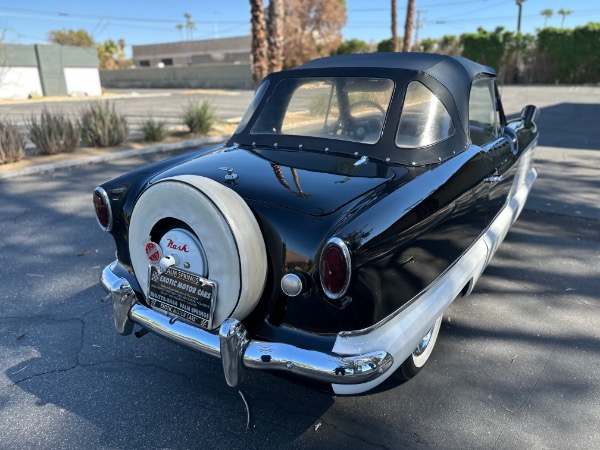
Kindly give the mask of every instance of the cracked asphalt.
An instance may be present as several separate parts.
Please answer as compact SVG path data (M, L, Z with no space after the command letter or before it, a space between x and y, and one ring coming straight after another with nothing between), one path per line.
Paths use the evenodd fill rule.
M111 306L97 280L102 267L114 259L113 240L97 227L91 200L92 189L105 180L168 155L158 154L0 181L0 449L73 448L329 448L340 447L367 448L597 448L600 437L600 199L600 135L594 122L600 115L600 88L538 87L508 87L502 92L508 115L515 115L526 101L541 106L541 136L537 154L539 176L525 209L470 296L456 300L446 313L437 345L426 368L415 379L403 384L388 382L365 396L345 397L327 395L262 372L250 371L241 389L250 407L250 427L247 431L247 411L239 391L225 385L219 360L189 351L150 334L140 339L118 336L113 331Z

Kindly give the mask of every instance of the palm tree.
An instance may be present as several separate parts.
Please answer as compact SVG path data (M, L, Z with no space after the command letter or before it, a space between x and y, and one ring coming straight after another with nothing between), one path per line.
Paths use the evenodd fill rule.
M284 16L285 12L283 0L270 0L268 10L268 21L267 25L268 29L268 58L269 72L274 72L282 70L283 66L284 32Z
M260 82L267 74L267 62L266 58L267 52L267 47L266 30L264 8L263 0L250 0L251 10L252 45L252 69L255 87L256 89Z
M415 0L408 0L407 7L405 27L403 43L403 52L410 52L411 50L412 37L414 20L415 8Z
M186 21L185 25L187 38L188 40L192 40L193 38L193 32L196 28L195 26L195 22L191 20L191 14L188 13L184 13L184 17Z
M397 52L398 48L397 29L397 15L396 0L391 0L391 31L392 31L391 50L393 52Z
M561 9L558 12L558 14L562 16L561 23L561 30L563 27L566 16L570 15L572 12L571 10Z
M552 17L554 13L553 9L543 9L540 14L544 17L544 28L546 28L548 19L552 18Z
M515 0L515 2L518 7L518 14L517 33L517 38L519 39L521 32L521 25L522 11L522 7L523 3L527 0Z
M184 26L182 25L184 24L177 24L176 27L180 34L180 37L183 42L183 33L182 31Z
M124 39L120 38L117 42L118 46L118 55L120 59L124 59L125 55L125 49L126 43Z
M113 58L118 51L119 47L113 40L109 39L102 43L97 43L97 53L99 57L100 61L100 68L107 69L115 69L116 65Z

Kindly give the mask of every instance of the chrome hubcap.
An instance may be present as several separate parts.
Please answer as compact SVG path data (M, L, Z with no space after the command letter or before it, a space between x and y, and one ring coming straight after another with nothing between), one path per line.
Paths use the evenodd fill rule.
M179 228L174 228L167 232L161 239L159 244L165 256L174 256L177 262L175 266L180 269L187 270L203 277L207 277L208 265L205 253L199 240L191 233L187 230Z
M414 356L420 356L425 351L431 340L435 326L435 323L428 332L422 339L413 353Z

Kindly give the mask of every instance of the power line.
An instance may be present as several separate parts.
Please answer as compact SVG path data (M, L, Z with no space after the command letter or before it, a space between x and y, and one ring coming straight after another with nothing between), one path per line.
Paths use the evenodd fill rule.
M64 20L66 17L50 16L45 16L41 14L35 14L11 12L4 12L0 10L0 16L11 17L17 17L34 19L51 20ZM133 28L137 28L153 30L168 30L165 28L158 27L156 26L142 25L135 23L130 23L122 21L116 21L109 19L106 20L110 20L112 25L127 26ZM81 22L91 23L95 23L98 21L95 19L79 18L71 17ZM169 30L172 28L167 29Z
M67 12L55 11L35 10L19 8L0 7L0 11L18 12L38 14L54 16L65 18L81 18L102 19L123 21L143 23L155 23L159 22L166 23L164 22L176 24L181 22L181 19L155 19L131 17L122 17L102 15L86 14L72 14Z
M156 19L150 18L124 17L93 14L74 14L67 12L40 10L25 9L21 8L0 7L0 15L12 17L46 18L67 19L92 19L95 21L99 19L109 20L113 22L119 22L125 24L145 23L146 24L171 24L175 25L181 23L182 19L164 18ZM219 23L226 24L248 24L248 21L219 21ZM209 25L213 23L212 21L197 21L198 24L205 23ZM27 14L32 14L36 16L25 15ZM4 14L2 11L6 11Z
M419 4L419 6L428 7L434 7L453 6L463 4L477 3L481 3L483 0L466 0L464 1L452 2L448 2L432 4L427 4L423 5ZM357 12L367 12L372 11L377 12L384 11L391 12L390 7L385 8L368 8L348 9L348 11ZM402 11L406 10L406 7L397 8L398 11Z
M436 20L434 19L429 19L428 22L432 22L436 24L440 24L462 22L468 22L487 21L492 22L502 20L509 20L514 19L514 15L509 16L492 16L476 18L470 18L466 19L464 18L447 20L443 19ZM347 24L345 28L370 28L383 26L388 24L390 21L379 21L377 22L362 22L355 24ZM577 11L573 11L570 16L581 15L595 13L599 13L600 9L594 9ZM528 14L521 17L530 19L542 17L538 14Z
M509 16L497 17L497 16L481 18L460 19L444 20L435 20L434 23L439 24L462 22L490 21L499 20L509 20L514 19L514 15ZM588 10L576 11L578 12L573 11L572 15L579 15L584 14L595 13L600 12L600 9L594 9L592 10ZM528 15L523 15L522 18L537 18L542 17L538 14L532 14Z
M472 9L467 12L454 14L450 16L445 16L444 20L445 19L457 17L461 17L486 10L488 10L499 7L505 7L505 3L511 3L512 5L512 0L507 1L509 2L497 2L496 4L492 5L488 5L482 8Z

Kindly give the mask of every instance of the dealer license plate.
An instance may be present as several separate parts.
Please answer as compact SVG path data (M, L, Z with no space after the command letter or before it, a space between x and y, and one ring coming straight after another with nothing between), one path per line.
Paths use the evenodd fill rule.
M217 285L214 281L208 280L199 276L176 268L170 267L161 274L155 266L150 266L148 300L151 306L175 315L203 328L211 330L217 291Z

